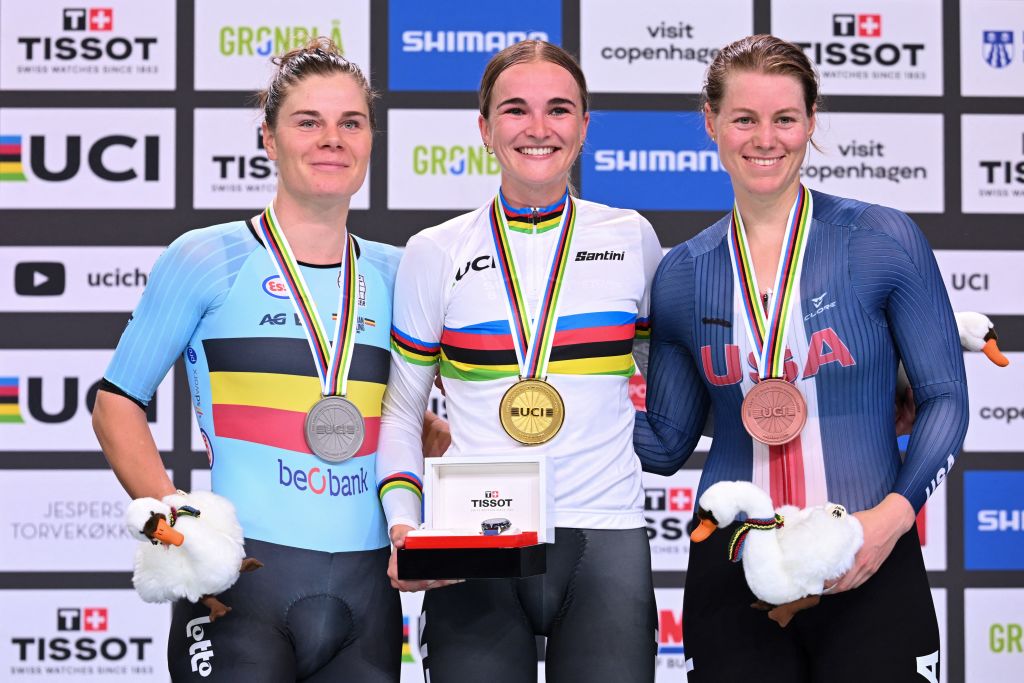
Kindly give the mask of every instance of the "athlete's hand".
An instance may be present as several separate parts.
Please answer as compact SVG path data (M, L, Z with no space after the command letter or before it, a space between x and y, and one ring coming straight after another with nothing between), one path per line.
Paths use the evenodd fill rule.
M428 410L424 415L422 439L423 457L437 457L444 454L451 444L451 435L447 421Z
M862 524L864 535L864 543L855 556L854 564L849 571L837 580L825 586L825 594L836 593L857 588L870 578L888 557L899 538L913 526L916 518L913 508L907 499L898 494L891 493L875 507L854 514Z
M392 587L404 592L413 592L442 587L462 582L462 579L436 580L398 580L397 549L405 547L405 537L413 528L407 525L396 524L391 530L390 534L393 547L392 555L389 562L388 573Z
M916 405L913 395L913 389L908 386L902 396L897 395L895 406L895 430L897 435L910 435L916 416Z

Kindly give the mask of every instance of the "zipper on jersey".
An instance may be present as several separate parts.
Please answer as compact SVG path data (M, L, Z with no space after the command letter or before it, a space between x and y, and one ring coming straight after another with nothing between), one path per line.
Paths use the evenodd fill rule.
M773 292L769 287L762 295L762 303L764 311L767 315L768 312L770 299Z

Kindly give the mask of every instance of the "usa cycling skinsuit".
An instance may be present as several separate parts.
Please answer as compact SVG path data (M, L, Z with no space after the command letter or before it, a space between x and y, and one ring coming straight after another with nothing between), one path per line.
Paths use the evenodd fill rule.
M205 606L181 601L175 604L167 657L174 680L283 681L398 681L401 653L401 607L386 577L389 543L374 480L381 402L389 371L389 337L394 278L399 256L396 248L356 238L358 279L356 334L347 392L364 416L365 442L353 458L340 464L321 461L305 445L303 426L306 411L321 397L321 387L310 349L287 290L251 223L235 222L188 232L175 241L158 260L142 298L121 339L105 377L106 387L145 405L178 356L183 356L188 388L212 469L212 489L233 502L246 537L246 554L263 562L264 568L244 575L220 599L233 610L211 625ZM333 330L339 297L340 267L299 264L326 329Z
M530 447L515 442L501 427L498 407L503 394L517 381L519 370L506 309L505 288L490 228L491 204L417 234L407 245L397 277L391 375L385 400L378 471L388 524L420 524L422 461L419 423L436 370L444 387L453 443L445 456L537 454L547 456L554 470L556 540L548 549L547 574L525 579L476 580L425 592L424 667L432 682L485 680L489 683L535 681L537 673L535 635L547 635L546 673L549 681L649 681L653 677L656 617L644 516L640 465L632 446L633 410L627 383L634 370L634 338L646 340L649 284L662 252L652 228L639 214L576 199L575 233L570 244L547 380L565 400L565 423L550 442ZM565 199L551 206L517 209L502 201L508 236L528 309L535 312L545 287L565 205Z
M729 215L671 252L661 264L652 291L652 337L646 413L638 413L635 444L646 470L668 475L682 465L696 443L709 408L714 410L715 434L697 495L721 480L751 480L770 493L775 505L815 506L830 500L854 512L872 508L891 492L905 496L917 512L951 468L966 434L968 410L964 367L953 315L932 251L915 223L896 210L813 192L813 214L797 302L792 311L785 376L807 400L807 423L796 439L779 447L753 441L741 424L740 402L758 378L727 246ZM693 659L690 681L938 681L938 629L915 529L904 535L878 573L856 590L824 597L818 607L800 612L785 630L749 606L755 599L746 586L740 565L727 562L728 529L691 548L684 600L687 656ZM894 388L898 360L905 363L918 409L905 460L901 460L894 428Z

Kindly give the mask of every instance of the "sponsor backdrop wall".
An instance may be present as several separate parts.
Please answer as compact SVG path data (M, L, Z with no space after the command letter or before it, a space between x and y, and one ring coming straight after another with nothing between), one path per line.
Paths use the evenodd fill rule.
M498 168L481 146L475 123L475 89L488 56L510 42L536 36L560 43L579 55L592 87L593 123L575 178L584 198L643 210L667 248L688 238L721 215L732 203L728 180L695 112L703 71L722 45L747 33L770 31L800 44L820 70L827 104L803 175L810 187L902 208L920 224L934 248L955 308L990 313L1013 365L999 370L977 354L967 358L972 415L964 453L921 515L919 529L946 644L941 681L1019 681L1024 658L1024 297L1024 0L720 0L715 3L647 0L624 7L619 0L521 0L514 5L455 0L309 0L300 4L250 0L187 2L107 0L100 6L72 5L64 0L0 0L0 613L0 680L167 680L163 658L169 609L142 604L130 589L132 542L120 524L126 500L97 447L88 417L105 364L163 246L190 228L252 215L272 197L276 172L261 146L250 94L268 78L268 58L320 34L330 36L370 74L381 95L378 133L367 185L356 198L350 227L361 235L401 245L413 232L485 202L497 187ZM659 603L659 680L680 680L685 653L680 604L688 549L685 530L708 440L683 471L669 478L647 477L647 517ZM168 469L181 489L209 486L207 457L193 420L187 379L180 364L160 387L147 415ZM419 681L416 629L420 596L406 596L406 678ZM644 384L636 380L634 399L642 405Z

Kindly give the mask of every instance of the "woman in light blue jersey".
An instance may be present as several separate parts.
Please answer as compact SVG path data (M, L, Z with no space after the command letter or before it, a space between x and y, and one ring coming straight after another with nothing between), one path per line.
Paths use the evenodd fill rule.
M206 608L183 601L175 603L167 657L173 680L191 680L196 673L227 681L343 680L388 683L399 680L402 635L399 597L386 576L390 548L374 474L382 397L388 374L388 344L397 249L350 235L348 225L350 202L364 182L373 142L373 94L363 74L327 39L318 39L275 60L276 70L268 88L260 94L265 149L279 170L274 202L254 218L187 232L172 244L154 267L147 289L119 343L96 402L94 427L110 464L131 497L164 497L175 492L150 434L142 409L177 358L182 356L198 422L211 459L213 490L233 502L246 537L246 553L264 562L264 569L244 575L220 597L233 611L210 624ZM195 656L201 638L205 660Z

